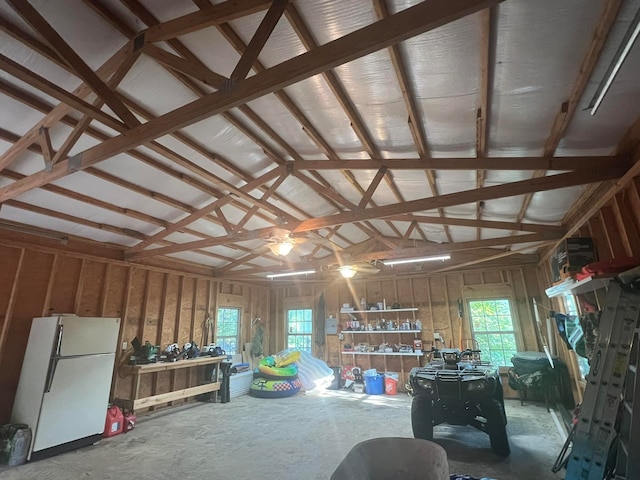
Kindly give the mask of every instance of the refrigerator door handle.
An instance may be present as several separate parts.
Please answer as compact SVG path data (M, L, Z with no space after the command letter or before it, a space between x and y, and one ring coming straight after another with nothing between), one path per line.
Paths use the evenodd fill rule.
M61 345L63 334L63 325L58 323L55 336L56 340L53 346L48 369L45 392L47 393L50 392L52 386L57 365L60 358Z

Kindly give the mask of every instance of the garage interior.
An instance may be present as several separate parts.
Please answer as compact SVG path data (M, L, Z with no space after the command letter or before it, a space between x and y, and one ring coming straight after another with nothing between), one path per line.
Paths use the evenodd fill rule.
M586 263L603 262L613 269L640 265L640 50L633 44L640 28L639 0L448 0L294 0L193 1L123 0L3 0L0 4L0 354L0 424L10 423L33 318L62 314L120 318L109 398L133 401L139 421L135 430L85 449L7 470L3 475L38 474L69 457L70 466L90 457L99 478L121 478L117 458L138 447L132 478L155 478L151 471L176 444L160 437L169 425L185 437L200 425L212 429L210 438L201 430L192 437L228 445L224 455L239 459L214 478L253 478L261 467L284 478L327 478L353 445L373 437L411 437L410 398L405 392L410 370L427 362L431 348L482 346L500 367L508 416L519 419L508 424L513 456L499 462L486 447L487 436L468 427L437 426L435 439L447 450L451 472L497 478L566 478L549 472L572 423L572 409L550 390L550 413L535 388L523 405L508 376L513 352L537 352L554 357L565 368L574 406L588 397L588 363L562 336L552 312L580 315L605 308L615 274L597 271L578 281L575 276ZM341 374L353 367L398 374L398 394L378 396L341 390L268 401L242 394L223 405L195 402L199 371L190 367L134 376L128 363L134 338L158 346L219 343L221 313L236 315L232 351L253 366L263 357L298 344ZM322 440L322 462L306 477L283 459L286 474L253 451L252 428L286 441L287 404L342 420L315 419L305 437ZM473 320L473 308L485 302L505 302L511 327L495 332ZM557 270L557 251L581 241L593 254L589 261ZM633 406L635 382L627 382L620 404L627 407L625 442L632 443L640 434ZM628 453L615 478L639 478L640 459ZM184 475L201 464L185 446L181 460ZM548 446L544 459L533 453L541 436ZM62 470L59 478L80 478L80 470ZM628 340L630 371L638 359ZM311 319L306 327L295 323L296 314ZM290 428L306 423L296 414ZM532 424L545 425L548 438ZM315 462L302 454L298 463Z

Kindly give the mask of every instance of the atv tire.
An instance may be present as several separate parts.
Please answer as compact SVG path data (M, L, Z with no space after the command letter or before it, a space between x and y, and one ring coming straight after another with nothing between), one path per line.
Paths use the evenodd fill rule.
M411 414L411 420L413 433L415 438L433 441L433 428L432 405L432 401L430 398L422 396L415 396L412 401Z
M506 423L504 409L502 403L494 399L482 405L482 412L486 419L486 430L490 438L491 447L494 452L501 457L506 457L510 455L510 447L506 430Z

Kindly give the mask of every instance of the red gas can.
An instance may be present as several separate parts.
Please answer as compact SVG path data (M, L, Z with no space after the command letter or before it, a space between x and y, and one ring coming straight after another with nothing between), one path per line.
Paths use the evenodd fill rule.
M124 421L123 432L125 433L129 431L134 429L136 420L136 416L131 412L127 411L124 415L123 419Z
M123 432L124 420L122 411L119 407L115 406L110 406L107 410L106 422L105 423L105 428L102 436L105 438L117 435Z

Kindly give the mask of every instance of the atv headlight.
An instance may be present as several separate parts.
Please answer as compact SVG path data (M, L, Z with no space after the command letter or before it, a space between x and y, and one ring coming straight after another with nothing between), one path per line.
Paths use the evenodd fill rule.
M415 382L416 386L424 393L431 394L434 392L434 387L432 381L428 379L420 378L422 377L416 377Z
M467 390L469 391L473 391L477 392L478 391L483 391L486 387L486 385L484 381L471 381L473 382L468 382L467 386Z

